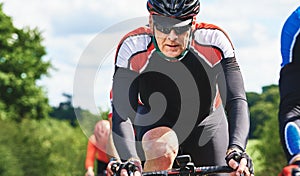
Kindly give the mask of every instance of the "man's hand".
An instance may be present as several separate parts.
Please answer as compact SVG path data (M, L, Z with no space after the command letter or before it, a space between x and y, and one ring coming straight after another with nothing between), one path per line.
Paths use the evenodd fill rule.
M139 160L135 160L131 159L126 162L122 163L116 161L112 161L108 164L107 169L107 175L110 176L116 175L119 176L141 176L142 170L142 166L140 161Z
M238 150L233 149L228 152L226 157L225 159L227 163L227 165L231 167L236 170L236 171L230 174L232 176L239 176L243 174L244 172L245 176L254 176L254 172L252 160L245 152Z
M106 170L107 172L107 176L110 176L115 175L119 168L120 162L115 160L111 160L108 164Z
M85 176L94 176L94 174L93 167L89 167L87 170L87 173L86 171Z

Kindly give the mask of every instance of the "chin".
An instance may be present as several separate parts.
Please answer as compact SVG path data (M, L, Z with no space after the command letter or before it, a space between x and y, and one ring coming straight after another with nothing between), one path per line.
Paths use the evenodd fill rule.
M169 52L165 54L167 57L175 58L176 57L180 55L180 53L178 52Z

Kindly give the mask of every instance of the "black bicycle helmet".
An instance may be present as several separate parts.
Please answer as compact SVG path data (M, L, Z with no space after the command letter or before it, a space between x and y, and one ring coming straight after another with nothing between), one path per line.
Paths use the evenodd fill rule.
M147 8L150 13L151 14L155 14L174 18L181 19L185 19L192 18L198 14L200 10L200 4L199 0L148 0L147 3Z

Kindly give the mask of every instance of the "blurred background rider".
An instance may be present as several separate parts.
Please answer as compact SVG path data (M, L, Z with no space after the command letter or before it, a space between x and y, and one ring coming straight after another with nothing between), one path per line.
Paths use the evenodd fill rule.
M101 120L96 123L96 124L94 128L94 133L90 137L88 141L87 148L86 158L85 163L85 167L87 171L85 175L86 176L105 176L106 174L106 168L109 161L109 159L106 151L108 146L108 141L110 133L111 128L110 127L110 122L107 120ZM94 170L94 161L97 160L97 175L95 175Z

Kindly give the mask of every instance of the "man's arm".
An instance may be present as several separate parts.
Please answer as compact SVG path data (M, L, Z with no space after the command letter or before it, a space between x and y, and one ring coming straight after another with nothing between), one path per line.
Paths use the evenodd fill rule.
M250 123L248 107L245 90L244 89L244 84L240 69L235 57L227 58L222 60L221 62L223 69L226 82L226 105L225 107L227 114L229 122L229 147L240 147L242 151L245 149L248 137L249 130L250 126Z
M94 164L96 152L96 148L95 143L96 143L95 136L93 135L89 138L88 142L86 154L85 166L86 170L87 170L86 175L93 175L94 173L93 168L94 170Z
M127 160L130 158L138 158L138 157L135 145L135 136L132 123L134 119L136 112L137 103L138 97L138 84L135 78L137 77L137 73L124 68L120 68L116 67L116 70L113 79L113 97L112 101L113 115L112 119L113 125L112 130L112 134L115 146L119 155L122 160Z
M112 132L112 113L110 113L108 119L110 123L110 133L108 141L108 144L106 148L106 152L109 159L110 159L114 158L119 160L120 158L118 154L113 141Z

